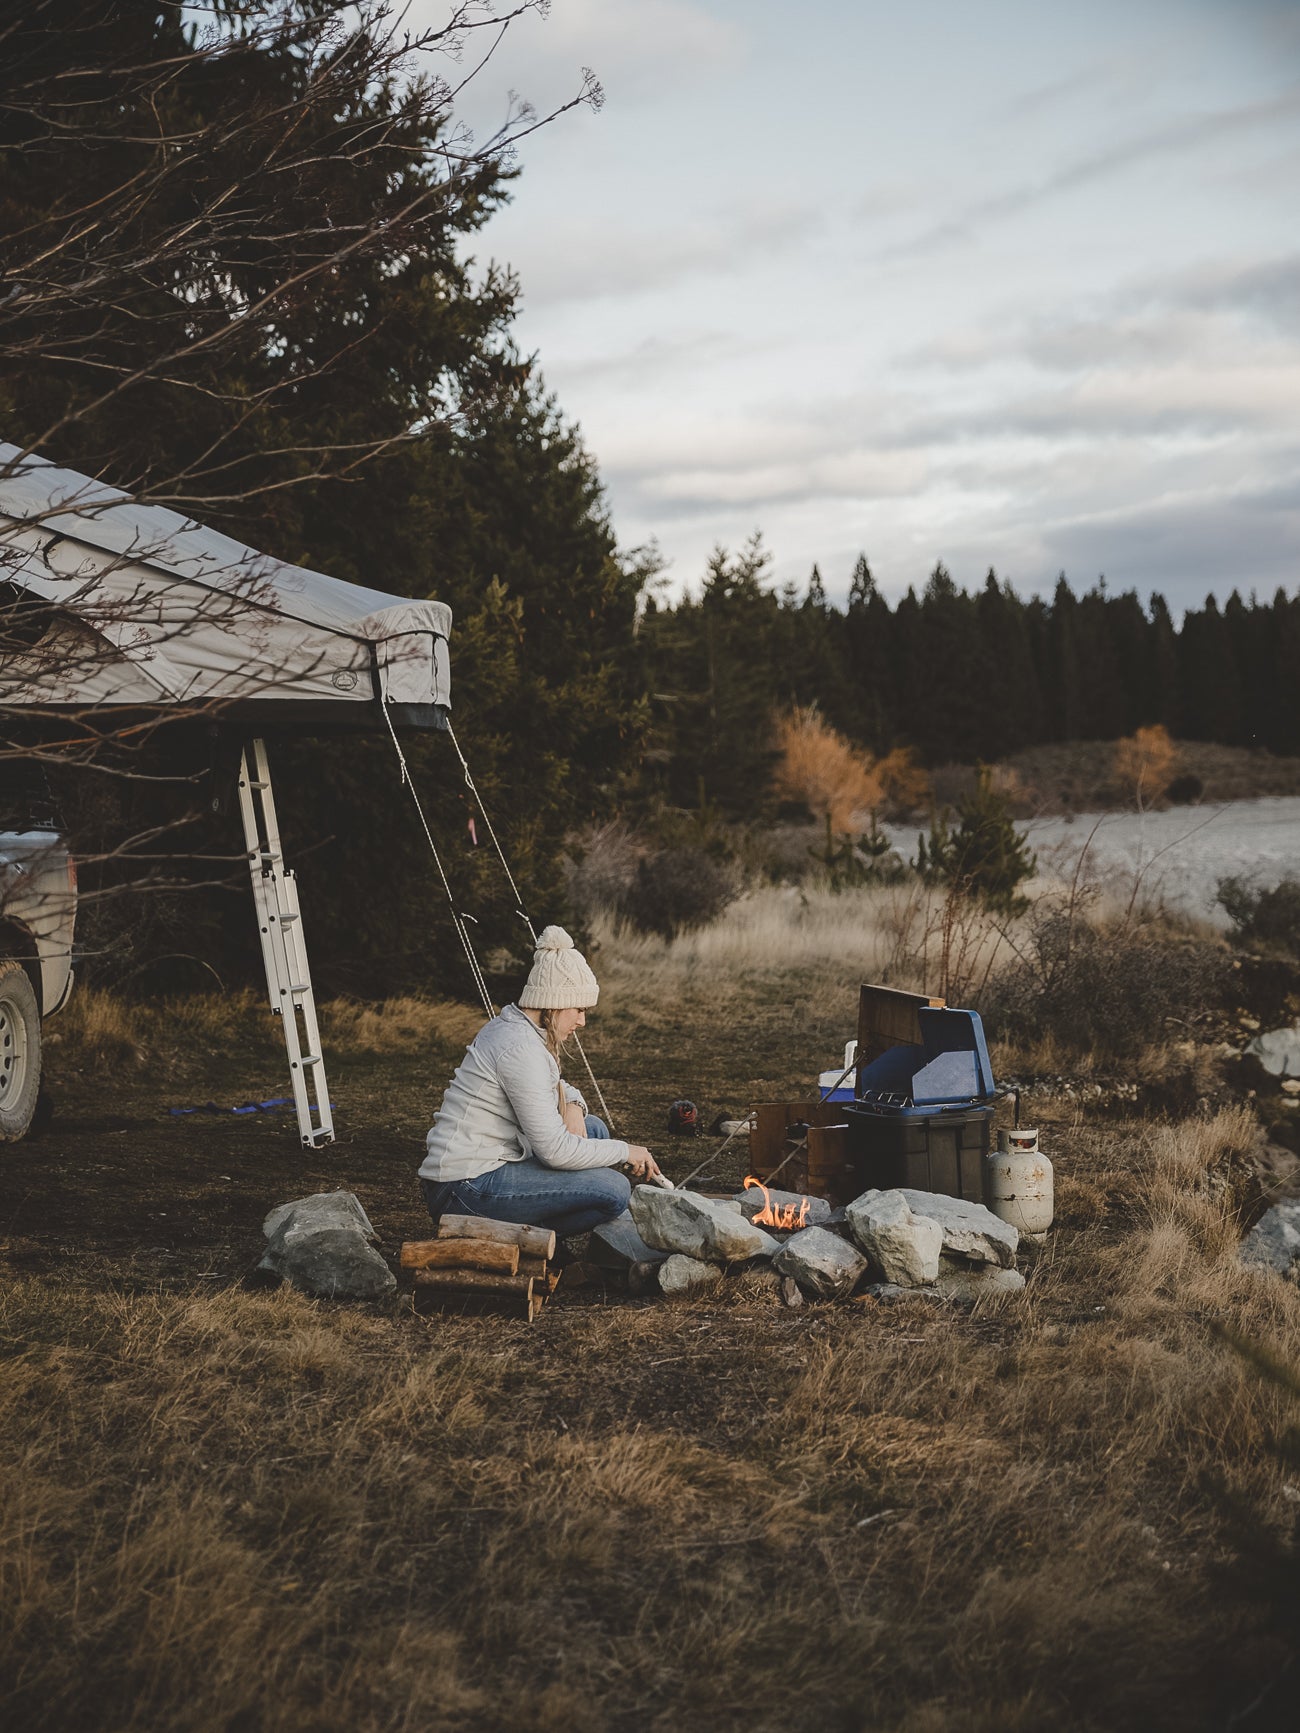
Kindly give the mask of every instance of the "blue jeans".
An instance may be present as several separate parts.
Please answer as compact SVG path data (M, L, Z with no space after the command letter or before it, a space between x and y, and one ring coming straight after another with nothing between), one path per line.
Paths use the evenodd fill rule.
M553 1228L561 1237L583 1233L620 1215L628 1206L631 1188L628 1179L613 1166L574 1170L547 1167L533 1158L508 1162L476 1178L444 1183L421 1179L421 1187L429 1212L436 1222L445 1213L459 1213L514 1223ZM589 1138L606 1140L611 1135L601 1119L589 1114L586 1121Z

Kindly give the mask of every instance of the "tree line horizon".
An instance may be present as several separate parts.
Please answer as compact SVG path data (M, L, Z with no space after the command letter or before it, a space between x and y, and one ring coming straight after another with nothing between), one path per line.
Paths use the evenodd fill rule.
M875 757L908 747L928 769L946 763L997 762L1031 746L1076 741L1121 739L1158 724L1176 738L1258 748L1286 757L1300 753L1300 595L1279 587L1271 601L1244 600L1235 588L1222 606L1212 594L1176 624L1164 596L1109 590L1104 579L1077 593L1062 572L1051 595L1023 598L991 569L979 590L962 589L940 561L920 591L912 585L891 605L860 554L842 608L828 601L818 565L802 594L792 581L775 588L764 582L770 558L758 533L737 553L715 548L701 586L668 603L649 590L637 633L653 714L647 758L650 778L673 804L692 805L706 799L728 810L760 802L770 756L765 715L815 704L828 723Z

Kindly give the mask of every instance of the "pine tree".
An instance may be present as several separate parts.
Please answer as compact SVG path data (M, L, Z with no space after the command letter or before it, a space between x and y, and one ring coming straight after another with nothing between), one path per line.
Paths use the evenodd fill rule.
M846 733L880 756L888 752L896 742L898 705L895 682L897 672L894 616L873 577L864 553L855 562L842 629L846 700L842 726Z
M1153 593L1148 602L1150 625L1144 682L1148 695L1143 722L1163 725L1169 731L1174 731L1179 724L1178 659L1179 654L1176 629L1167 603L1161 594Z
M1238 743L1242 736L1242 688L1228 628L1214 595L1208 595L1203 609L1187 611L1179 640L1181 731L1187 738Z
M917 871L929 882L943 883L979 899L990 907L1010 914L1024 907L1024 899L1019 896L1019 886L1035 872L1035 857L1015 827L1005 796L994 788L991 768L982 764L977 767L975 788L959 805L957 829L951 830L943 815L935 815L928 844L923 836L918 842Z
M661 609L653 623L643 621L642 634L650 690L656 695L668 743L662 780L672 804L686 808L716 807L735 816L749 816L766 805L775 755L771 717L779 690L776 647L782 630L780 601L763 582L771 558L757 533L737 554L717 546L710 557L699 599L684 598L675 610Z
M908 737L916 742L924 762L931 765L943 762L955 742L971 742L977 738L986 701L986 670L982 667L977 632L977 612L973 600L955 584L946 568L939 562L929 578L917 612L912 653L912 684L906 689L912 714L908 721Z
M1080 699L1082 681L1077 619L1078 604L1063 572L1059 576L1047 618L1046 648L1047 652L1044 687L1047 697L1047 738L1059 740L1079 739Z
M1023 606L1009 586L1001 586L992 567L977 602L979 652L985 675L978 727L969 749L990 762L1001 759L1036 741L1041 733L1042 697Z

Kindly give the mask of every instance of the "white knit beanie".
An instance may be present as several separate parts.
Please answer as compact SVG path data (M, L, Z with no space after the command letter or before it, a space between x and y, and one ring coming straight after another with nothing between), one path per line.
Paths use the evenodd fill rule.
M599 990L597 981L582 955L575 949L573 939L560 927L552 925L545 928L538 939L534 963L518 1001L520 1008L584 1009L596 1006Z

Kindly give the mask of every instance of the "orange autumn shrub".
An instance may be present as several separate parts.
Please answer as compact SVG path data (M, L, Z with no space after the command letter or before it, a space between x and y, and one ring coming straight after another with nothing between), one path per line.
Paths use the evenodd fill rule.
M1165 727L1158 724L1142 728L1117 743L1114 770L1116 780L1139 808L1145 808L1163 797L1174 778L1178 764L1178 750Z
M925 800L926 776L913 762L909 750L897 749L879 760L852 743L822 717L816 705L794 707L778 720L776 742L780 755L774 774L774 789L783 798L802 802L819 818L829 817L833 829L845 832L863 829L886 802L912 807Z

